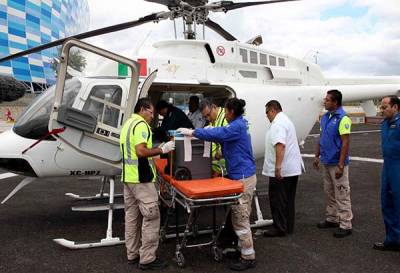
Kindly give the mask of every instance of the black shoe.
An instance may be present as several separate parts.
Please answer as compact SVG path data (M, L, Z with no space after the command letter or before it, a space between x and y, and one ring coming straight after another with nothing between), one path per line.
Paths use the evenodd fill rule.
M134 265L138 263L139 263L140 259L141 258L137 257L133 259L128 259L127 262L129 265Z
M236 271L243 271L251 268L255 268L256 266L256 261L255 259L251 260L247 260L240 258L236 261L231 263L230 265L230 269Z
M385 244L381 242L377 242L373 244L373 249L377 250L386 251L400 251L400 245L389 244Z
M283 232L276 229L268 229L263 232L263 236L266 237L284 237L286 234Z
M322 229L333 228L337 228L339 227L339 223L330 222L330 221L325 220L320 222L317 225L318 228Z
M342 238L348 236L352 234L352 230L350 229L346 229L338 228L333 234L334 237L338 238Z
M167 263L167 262L157 257L154 261L147 264L143 264L139 263L139 268L142 270L157 270L166 268L168 264Z

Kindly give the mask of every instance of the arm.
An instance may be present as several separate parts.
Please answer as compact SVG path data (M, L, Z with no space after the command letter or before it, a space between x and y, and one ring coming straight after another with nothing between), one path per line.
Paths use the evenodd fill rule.
M193 134L197 138L209 141L219 142L230 141L234 140L239 139L241 127L237 124L232 123L227 126L211 128L204 129L200 128L196 129Z
M138 158L140 157L145 158L155 156L163 153L162 149L158 147L154 148L148 149L146 143L141 143L136 145L135 146L135 151Z
M282 165L283 160L285 151L285 145L281 143L277 143L275 146L276 153L275 166L275 178L277 178L279 180L283 178L281 175L281 171Z
M337 169L335 173L335 176L337 179L343 176L344 166L345 160L349 150L349 134L343 134L345 135L341 135L342 144L342 148L340 152L340 157Z
M338 166L335 172L335 176L338 180L343 174L345 161L349 150L349 143L351 128L351 121L349 117L348 116L344 116L340 122L339 127L339 132L342 143L342 147L340 153L339 161Z
M319 169L320 159L319 160L320 154L320 147L319 140L316 146L315 155L315 156L314 160L313 165L315 169Z

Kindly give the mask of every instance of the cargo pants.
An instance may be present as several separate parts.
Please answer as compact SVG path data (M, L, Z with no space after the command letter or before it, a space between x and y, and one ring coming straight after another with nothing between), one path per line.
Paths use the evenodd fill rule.
M341 229L352 229L352 222L353 216L351 206L350 192L350 188L348 174L348 166L345 166L342 177L338 179L335 178L336 165L325 165L324 163L322 169L324 185L324 189L326 196L326 220L335 223L339 223Z
M239 204L231 206L232 212L232 225L235 232L238 237L238 245L241 251L241 258L248 260L255 259L255 250L254 250L252 234L250 226L250 218L252 202L253 195L255 187L257 182L256 175L240 180L244 183L244 190L243 194L239 200Z
M129 183L124 183L124 190L125 216L125 242L127 250L127 258L130 260L140 257L140 264L147 264L153 262L156 258L156 252L158 248L159 241L160 215L158 204L158 193L154 183L141 183L137 184Z

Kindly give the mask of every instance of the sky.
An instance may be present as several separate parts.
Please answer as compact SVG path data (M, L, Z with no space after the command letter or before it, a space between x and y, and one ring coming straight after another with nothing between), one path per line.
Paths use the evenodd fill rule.
M264 43L261 47L302 59L319 63L324 74L328 77L381 76L400 75L400 0L304 0L293 2L272 4L245 8L223 13L217 13L210 15L211 19L217 22L241 41L246 41L260 33L263 37ZM146 54L154 42L167 39L174 39L173 26L172 21L166 20L155 24L151 23L132 29L85 40L98 46L131 58L138 53ZM142 0L88 0L90 11L90 30L137 19L150 13L168 10L164 6ZM210 29L206 34L206 39L223 40ZM181 22L177 21L177 25L181 27ZM234 2L246 2L238 0Z

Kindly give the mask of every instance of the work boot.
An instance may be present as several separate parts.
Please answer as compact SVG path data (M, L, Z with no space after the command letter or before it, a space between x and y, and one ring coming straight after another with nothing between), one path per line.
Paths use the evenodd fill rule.
M236 261L231 263L230 265L230 269L236 271L243 271L251 268L255 268L256 266L256 260L254 259L250 260L242 259L244 258L240 258Z
M377 242L373 244L373 249L383 251L400 251L400 245L390 244L386 244L381 242Z
M339 223L330 222L330 221L325 220L320 222L317 225L318 228L322 229L333 228L337 228L339 227Z
M146 264L143 264L139 263L139 268L142 270L158 270L166 268L168 264L167 263L166 261L162 260L162 259L157 257L154 261Z
M337 238L342 238L348 236L352 234L352 230L350 229L345 229L339 228L334 232L333 236Z

